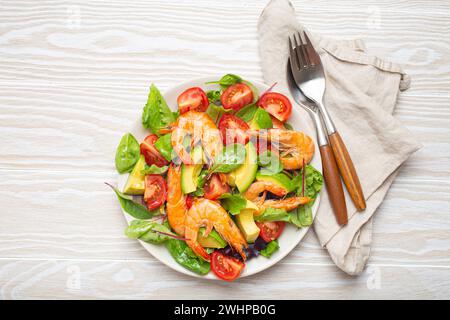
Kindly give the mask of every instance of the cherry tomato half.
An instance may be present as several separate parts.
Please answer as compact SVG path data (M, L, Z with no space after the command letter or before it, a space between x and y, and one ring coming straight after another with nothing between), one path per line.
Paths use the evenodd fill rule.
M230 192L230 188L226 182L226 175L222 173L214 173L211 177L206 183L204 187L204 197L207 199L211 200L215 200L219 198L222 194Z
M245 263L239 260L225 255L217 251L214 251L211 256L211 270L221 279L228 281L232 281L236 279L241 273L245 266Z
M165 181L162 176L154 174L145 176L145 185L144 200L147 204L148 209L151 210L158 208L166 201L167 195L167 186Z
M149 134L140 145L140 153L145 156L144 157L147 164L150 165L154 164L157 166L161 167L169 164L168 163L168 162L155 147L154 145L156 141L158 138L158 136L154 134Z
M193 110L204 112L209 107L209 102L205 92L201 88L197 87L193 87L186 90L178 96L177 101L180 114L182 114L188 111Z
M237 83L229 87L222 93L221 98L221 103L225 109L232 109L236 111L251 103L253 100L253 93L250 87L243 83Z
M268 221L264 222L255 222L258 227L260 230L260 235L262 239L266 242L269 242L278 238L281 234L284 229L285 225L285 222L281 221Z
M228 114L224 114L221 118L218 124L218 127L220 131L223 142L225 144L239 143L245 145L249 141L250 137L248 131L250 128L248 124L243 120L233 115Z
M283 122L279 120L278 119L271 115L272 122L273 126L273 128L280 129L286 129Z
M261 97L258 101L258 106L264 109L273 116L279 120L283 122L287 120L290 116L292 111L292 105L287 97L279 93L272 92L268 92Z

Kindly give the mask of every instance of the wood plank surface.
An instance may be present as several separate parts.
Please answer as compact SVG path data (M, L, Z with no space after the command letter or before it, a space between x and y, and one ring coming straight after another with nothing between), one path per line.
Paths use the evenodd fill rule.
M179 1L114 1L2 0L0 4L0 134L3 138L0 148L0 259L0 299L85 298L159 299L164 298L250 298L258 291L258 298L335 298L346 299L416 298L435 299L450 298L450 62L450 1L403 0L357 1L293 0L298 17L311 31L341 39L363 38L370 52L401 64L412 77L411 88L400 95L395 115L424 146L405 163L375 217L372 254L368 267L360 277L348 277L334 266L325 249L320 247L312 230L291 254L274 267L260 274L229 284L194 279L172 271L153 258L135 241L126 238L122 233L126 224L114 195L102 182L116 180L113 159L118 140L140 116L150 83L154 82L163 91L182 81L201 76L231 72L262 82L256 30L257 20L267 1L247 0L215 1L201 0Z

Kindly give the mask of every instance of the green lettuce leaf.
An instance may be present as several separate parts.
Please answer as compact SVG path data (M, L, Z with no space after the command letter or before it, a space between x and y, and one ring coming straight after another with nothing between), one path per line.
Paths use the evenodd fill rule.
M313 199L315 199L317 195L320 191L323 185L323 178L322 174L311 165L307 165L305 169L305 193L304 195ZM303 174L301 170L300 173L292 179L293 186L295 191L297 195L302 195L302 182Z

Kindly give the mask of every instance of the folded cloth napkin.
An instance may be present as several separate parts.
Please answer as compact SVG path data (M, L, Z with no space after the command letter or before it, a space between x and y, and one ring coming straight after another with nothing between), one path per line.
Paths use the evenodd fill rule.
M369 257L372 238L372 221L374 213L383 200L397 173L399 166L414 152L421 146L409 131L402 126L392 115L399 92L409 87L410 79L397 65L367 54L362 41L338 41L324 38L308 32L310 38L321 57L326 75L326 83L325 104L347 147L359 176L367 204L367 209L363 213L357 212L347 192L345 193L349 219L348 225L342 227L336 222L326 191L321 194L321 203L314 222L314 229L321 245L326 247L334 263L348 274L355 275L361 273ZM288 57L288 36L298 31L306 30L296 18L294 8L288 0L271 0L259 18L258 26L259 48L265 82L269 84L278 82L277 90L289 95L286 84L286 65Z

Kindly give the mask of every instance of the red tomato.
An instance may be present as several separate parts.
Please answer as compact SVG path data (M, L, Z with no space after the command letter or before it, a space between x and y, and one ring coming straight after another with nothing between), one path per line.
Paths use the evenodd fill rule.
M279 93L272 92L268 92L261 97L258 101L258 106L264 109L273 116L279 120L283 122L287 120L290 116L292 111L292 105L287 97Z
M271 115L272 122L273 126L273 128L280 129L287 129L284 127L284 123L273 116Z
M146 163L149 165L155 164L157 166L161 167L169 164L168 163L168 162L160 153L154 146L155 143L158 138L159 137L154 134L149 134L140 145L140 152L145 158Z
M236 111L251 103L253 100L253 93L250 87L243 83L238 83L229 87L222 93L221 98L221 103L225 109L232 109Z
M248 132L250 129L249 125L243 120L233 115L228 114L224 114L221 118L218 124L218 128L219 128L224 144L239 143L244 145L250 140L250 136Z
M278 238L281 234L284 229L285 225L285 222L281 221L268 221L266 222L255 222L258 227L259 229L260 227L260 235L262 239L266 242L269 242Z
M194 198L192 197L194 196L188 195L186 197L186 205L188 209L190 209L193 203Z
M236 279L241 273L245 266L245 263L234 258L225 255L217 251L214 251L211 256L211 270L221 279L228 281L232 281Z
M227 183L226 182L226 175L222 173L214 173L211 177L206 183L204 187L204 196L206 199L215 200L219 198L223 193L229 193L230 189Z
M193 110L204 112L208 108L209 104L208 98L205 93L201 88L197 87L193 87L186 90L178 96L177 102L180 114L182 114L188 111Z
M145 176L145 185L144 200L147 204L148 209L151 210L158 208L166 201L167 195L167 186L165 181L162 176L154 174Z

